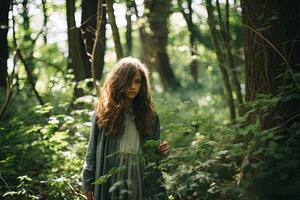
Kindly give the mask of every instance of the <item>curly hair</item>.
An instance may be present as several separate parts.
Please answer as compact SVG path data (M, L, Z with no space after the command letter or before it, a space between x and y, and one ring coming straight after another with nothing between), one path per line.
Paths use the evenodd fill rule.
M103 86L101 89L101 94L95 106L95 110L97 117L97 122L99 126L104 128L107 135L116 135L124 133L124 127L123 120L124 122L125 99L126 99L125 92L130 86L137 71L141 72L141 86L139 92L132 102L133 113L135 117L135 124L139 134L150 134L153 124L155 115L156 115L150 93L150 86L148 76L148 71L145 65L141 63L137 58L127 57L122 59L114 66L112 70L107 76Z

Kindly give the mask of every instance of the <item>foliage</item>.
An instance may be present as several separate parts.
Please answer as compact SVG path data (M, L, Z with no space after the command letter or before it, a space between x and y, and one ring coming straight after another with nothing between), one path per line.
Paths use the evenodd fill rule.
M185 106L187 99L174 98L172 104L177 106L160 108L163 124L167 124L167 127L162 127L163 131L163 138L171 141L173 149L171 155L162 162L160 166L164 172L166 180L166 186L170 194L170 199L284 199L286 196L293 200L299 196L299 154L295 153L299 151L299 123L295 122L291 124L286 135L278 134L281 126L263 130L261 126L261 120L274 110L283 99L286 99L285 92L274 96L266 95L258 95L257 100L244 106L247 110L244 116L239 118L235 126L224 123L215 116L211 119L206 115L215 106L213 102L208 103L208 106L201 107L201 111L198 111L197 115L193 116L191 110L196 107L196 103L191 100L189 101L189 106ZM180 134L185 130L190 130L189 134L184 136ZM257 120L252 123L248 123L251 118ZM171 121L163 121L169 119ZM186 115L182 116L184 112ZM214 126L207 126L211 124Z
M171 154L160 161L159 168L163 173L165 186L168 190L169 199L240 199L250 195L243 192L253 185L261 185L257 188L265 188L276 185L282 189L273 188L273 190L285 194L290 193L291 197L298 191L297 178L290 175L297 174L299 159L295 153L299 150L299 137L300 123L295 123L290 127L288 139L283 142L281 137L275 134L275 129L261 131L261 125L259 119L252 124L247 122L248 118L270 108L274 107L278 101L278 97L262 96L254 103L247 105L248 109L243 118L239 118L235 126L230 125L221 99L218 95L212 96L205 94L199 95L196 88L184 88L185 96L180 92L154 93L154 99L161 121L161 132L162 140L168 140L172 148ZM24 116L13 117L8 123L1 123L1 133L7 133L0 135L1 155L1 174L10 187L10 191L5 185L1 183L1 194L2 198L17 197L26 194L28 198L71 199L80 199L81 185L80 178L85 149L83 144L87 144L91 112L91 97L87 96L75 100L72 109L68 109L65 103L36 106ZM151 141L148 145L155 146L157 142ZM281 187L283 182L287 187ZM296 187L290 187L291 183ZM252 174L245 174L246 171ZM274 180L274 176L279 178Z
M172 148L171 155L161 162L160 167L164 173L166 186L168 189L170 199L215 199L219 198L226 199L238 199L238 193L236 181L237 167L238 169L237 160L241 160L242 152L240 151L241 143L230 144L236 140L233 136L238 130L231 130L223 110L220 106L220 99L216 96L207 96L189 95L189 92L197 93L195 88L192 90L185 89L185 96L167 93L160 94L159 109L162 122L162 136L164 140L170 141ZM170 94L174 98L169 98Z
M246 109L243 117L238 118L235 125L229 123L222 83L213 51L204 44L198 44L199 74L199 84L194 84L190 71L191 56L189 42L189 33L186 26L178 26L178 22L171 17L168 38L168 51L171 65L183 87L175 91L165 91L158 80L158 72L151 72L154 101L161 120L161 140L168 140L171 146L171 154L165 158L152 157L153 151L150 147L148 158L151 162L146 166L150 176L159 171L163 172L165 186L168 190L170 200L185 199L205 200L216 199L228 200L243 199L295 199L299 197L300 189L299 171L300 123L292 120L270 129L262 130L262 120L273 114L273 120L283 119L275 111L279 103L290 103L299 101L299 87L296 83L286 84L276 95L258 95L253 103L244 105ZM95 93L94 89L87 87L86 80L75 83L73 71L69 69L65 44L60 41L56 43L49 42L44 44L39 38L33 46L32 41L23 39L26 34L38 35L39 27L33 27L26 31L21 25L22 17L15 15L18 26L16 30L17 42L27 61L31 61L30 66L37 82L36 87L46 104L42 106L36 106L36 101L27 80L27 75L21 62L16 63L17 76L12 101L4 119L0 124L0 199L71 199L83 199L80 178L89 131ZM243 62L240 11L234 5L230 10L230 28L234 57L240 73ZM112 42L112 38L108 36L104 75L108 72L115 61ZM139 55L140 48L138 23L133 18L133 55ZM205 24L206 18L198 16L193 22L200 27L201 37L205 40L209 38L208 28ZM49 2L48 7L49 14L64 15L65 4ZM299 82L299 73L293 74L285 73L275 78L295 79ZM73 93L75 87L83 89L85 96L75 99ZM114 169L99 179L97 184L103 183L118 170ZM276 13L273 18L264 21L265 27L279 20ZM60 35L59 31L53 35L48 24L49 31L48 38ZM125 26L119 30L125 42ZM153 147L159 145L154 140L146 144ZM201 3L194 1L193 6L201 9ZM182 15L175 9L173 15ZM12 47L12 36L10 35L9 42ZM285 134L278 134L283 128ZM36 6L36 1L28 3ZM81 7L77 1L76 8ZM242 83L244 75L240 75ZM22 0L15 3L20 4Z
M299 122L295 120L299 114L296 107L292 115L286 118L287 114L280 108L299 100L298 93L299 89L294 82L281 88L278 88L275 95L258 95L255 101L247 106L251 107L246 116L256 120L257 129L247 130L246 136L251 138L247 143L247 147L241 168L242 177L241 194L244 198L249 199L253 198L262 199L298 199L300 195L299 157L299 150L300 140L299 136L300 126ZM264 129L262 124L266 120L273 120L275 125L272 128Z
M81 190L79 183L82 162L85 149L83 144L86 142L86 138L82 135L82 132L88 132L88 126L84 123L89 120L89 114L87 109L77 109L67 114L64 104L53 106L50 103L43 106L37 106L27 113L29 115L12 118L10 122L5 124L1 124L0 144L2 148L0 165L3 178L8 184L7 186L1 184L0 195L4 197L12 196L17 197L26 195L30 198L63 199L78 199L78 195ZM9 192L5 192L8 188L9 187Z
M20 180L20 184L17 187L17 191L11 191L7 192L2 196L5 197L12 196L17 197L15 196L20 197L28 199L39 199L38 197L31 194L32 192L32 190L28 188L33 186L30 185L30 184L32 181L33 180L29 177L25 175L26 176L22 176L16 177Z

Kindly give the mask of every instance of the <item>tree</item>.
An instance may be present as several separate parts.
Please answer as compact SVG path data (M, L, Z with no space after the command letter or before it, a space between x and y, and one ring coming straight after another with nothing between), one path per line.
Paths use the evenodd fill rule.
M126 55L129 56L132 54L132 21L131 19L133 11L132 13L132 11L134 7L134 1L130 0L126 0L126 16L125 14L127 24L126 25Z
M120 37L117 25L116 24L114 12L113 6L114 0L106 0L107 4L107 6L108 20L111 27L112 31L113 40L115 45L115 50L117 58L117 60L121 59L123 56L123 51L120 39Z
M256 103L260 100L262 95L268 97L264 102L273 102L275 98L275 102L271 107L265 104L256 104L259 109L260 113L249 118L249 122L259 121L266 138L267 130L271 130L274 135L267 140L261 141L257 137L252 139L252 143L261 146L265 149L269 148L269 152L259 151L254 154L248 154L244 162L245 166L253 165L257 168L243 167L244 180L242 182L246 186L246 193L247 199L300 199L299 153L300 107L299 93L300 89L299 81L300 45L299 41L300 37L300 2L296 0L287 1L281 0L276 1L264 0L260 1L242 0L242 12L244 27L245 78L246 80L246 101Z
M243 96L241 92L240 81L238 76L237 71L232 52L231 41L230 31L229 20L229 11L230 7L229 2L230 1L226 0L225 9L225 16L223 17L220 6L219 0L216 0L216 4L218 15L220 30L220 34L223 48L225 49L225 53L227 62L227 67L229 70L231 77L231 82L236 93L238 105L239 105L240 107L243 102ZM240 114L241 112L241 108L239 108Z
M231 121L234 122L236 117L234 99L233 100L232 89L232 85L231 87L228 71L226 67L226 56L222 50L222 47L219 39L218 38L218 34L217 32L215 19L213 14L214 10L214 9L211 3L211 0L206 0L206 7L208 15L207 21L210 30L212 43L214 47L217 57L218 63L222 76L225 89L226 93L227 103L229 108Z
M14 45L16 49L16 54L24 66L27 76L27 80L29 84L30 84L35 95L40 105L44 105L44 102L38 91L35 87L36 87L37 78L34 74L33 71L35 67L36 63L36 61L33 56L34 52L34 48L39 37L43 32L43 29L39 32L35 38L32 37L32 32L29 13L28 4L28 0L23 0L22 3L23 12L21 13L23 20L23 28L24 33L23 40L20 44L20 45L17 44L17 40L14 34ZM13 26L15 26L15 21L14 24ZM20 51L23 50L24 48L24 51Z
M10 4L10 0L2 0L0 6L1 4L0 21L0 47L1 45L0 52L0 90L4 89L5 90L6 89L7 81L7 75L8 77L7 71L7 67L8 51L9 53L8 46L7 36L8 30L8 16Z
M170 64L169 57L167 51L167 47L168 31L167 22L170 11L170 0L145 0L145 10L146 14L149 24L151 32L151 37L153 44L154 52L154 56L156 68L160 76L161 81L165 88L171 88L175 89L181 86L175 76Z
M101 79L103 71L104 65L104 58L106 45L105 28L107 20L106 17L106 12L107 14L106 8L103 4L103 0L99 0L98 2L97 9L97 26L95 34L95 40L93 44L92 55L91 54L92 60L92 71L93 83L96 90L98 97L100 94L100 92L97 85L96 81L97 79Z
M182 0L178 0L178 5L179 9L183 16L187 24L188 29L190 33L190 47L192 58L190 65L191 74L193 78L196 83L198 82L198 60L197 55L198 57L197 46L197 33L200 34L200 32L199 28L195 25L193 21L193 17L192 0L187 0L187 9L184 9L182 3L183 5ZM185 11L188 10L188 12ZM198 29L198 33L197 31Z
M76 82L78 82L90 76L90 71L86 70L84 66L88 66L88 59L85 50L80 31L78 27L76 27L75 16L74 17L75 9L75 1L69 0L66 1L67 15L68 36L69 54L69 67L73 69L73 71L75 78ZM83 91L80 89L75 88L74 94L77 98L78 97L83 95Z
M46 0L42 0L42 7L44 19L43 20L43 36L44 42L46 45L47 41L47 31L48 15L48 10Z
M89 72L88 74L88 78L95 77L96 80L100 80L102 76L104 65L104 58L106 46L106 34L105 27L107 22L106 15L106 11L105 7L102 12L101 9L98 12L98 6L99 2L98 0L94 1L90 0L82 0L82 12L81 27L81 31L85 47L86 53L89 59L86 67ZM97 33L101 35L97 39L98 42L95 50L97 53L93 55L93 50L95 43ZM101 20L99 29L100 33L98 33L98 23L101 17ZM93 59L95 63L96 62L95 66L92 70L92 65ZM94 71L94 76L93 74Z
M135 11L135 14L137 18L138 24L139 25L138 27L140 43L142 44L140 48L140 57L142 61L142 62L146 63L147 66L150 71L150 72L154 71L153 69L155 65L154 58L154 52L153 43L151 39L151 35L149 29L146 29L147 25L147 21L143 19L147 18L146 14L144 11L142 16L139 15L135 1L133 1L133 5L132 5Z

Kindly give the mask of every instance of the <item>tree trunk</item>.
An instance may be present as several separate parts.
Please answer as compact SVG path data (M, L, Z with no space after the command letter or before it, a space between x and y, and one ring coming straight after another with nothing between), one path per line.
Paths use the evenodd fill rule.
M91 0L83 0L82 3L81 27L82 36L84 40L85 47L87 55L89 59L87 68L88 72L88 78L95 77L96 80L100 80L103 72L104 64L104 58L106 46L106 42L105 27L107 21L106 18L106 9L104 9L102 13L97 14L97 10L98 4L100 0L93 1ZM95 39L96 38L97 22L100 18L101 16L102 20L100 27L101 34L100 35L100 42L96 46L95 51L98 53L93 57L92 57ZM95 69L92 69L92 62L93 58L96 62Z
M11 73L10 76L7 77L7 85L5 93L5 98L3 102L1 102L0 113L0 122L3 118L4 119L6 111L11 104L12 100L12 97L14 86L18 86L18 80L19 80L15 73L16 71L16 54L14 54L13 59L13 68ZM13 49L16 49L17 45L16 40L15 23L15 19L13 15L12 17L12 26L13 44ZM12 13L14 13L13 6L11 7ZM15 84L13 83L15 80ZM17 91L18 93L18 90Z
M220 29L223 45L226 53L226 57L228 68L230 69L231 81L236 93L239 107L239 113L241 113L241 105L243 102L243 96L241 91L240 82L237 74L237 70L234 61L232 53L232 50L230 42L229 17L229 2L230 1L226 0L225 11L225 21L223 21L223 17L221 11L219 0L216 0L216 5L218 13L218 17L219 21Z
M185 12L185 10L182 5L182 0L178 0L178 4L180 11L182 14L187 24L188 29L190 33L190 47L192 58L192 60L190 66L191 74L196 84L198 81L198 63L197 54L198 56L197 49L197 45L196 40L197 42L196 29L197 29L194 23L193 24L192 14L193 16L192 4L192 0L187 0L188 13Z
M235 122L235 118L236 118L234 101L232 93L232 90L227 70L225 66L226 60L226 58L221 48L222 48L219 40L217 37L217 31L215 27L216 23L213 14L213 7L211 3L211 0L206 0L206 7L208 15L207 21L208 23L211 35L211 39L216 53L219 66L222 76L225 88L227 101L229 107L230 113L230 118L233 123Z
M85 45L87 54L88 54L90 58L91 56L94 44L95 37L96 31L96 26L98 17L97 16L97 10L98 0L82 0L82 4L81 27L82 36L84 40Z
M131 20L133 5L133 1L131 0L126 0L126 23L127 21L126 28L126 55L129 56L132 54L132 20Z
M103 4L103 0L99 0L98 2L97 9L97 27L95 35L95 41L93 45L92 54L92 71L93 81L94 87L96 90L97 95L100 96L100 92L96 80L100 80L102 76L104 65L104 59L106 44L105 28L107 20L106 19L106 8Z
M133 1L132 5L134 9L136 17L137 17L138 23L136 23L140 26L138 26L140 42L141 46L140 44L140 57L143 63L145 63L150 71L150 72L154 71L153 68L155 65L154 51L153 44L150 33L150 31L147 31L146 27L147 25L144 19L147 17L145 12L144 12L142 17L139 16L139 15L135 1Z
M27 76L27 80L31 86L34 93L40 105L44 105L44 102L42 98L39 94L35 87L37 79L33 74L33 70L35 65L35 62L33 58L33 54L35 42L38 37L38 35L34 41L31 36L30 19L28 14L28 10L27 5L28 7L28 2L27 0L23 0L22 4L23 10L22 15L21 13L23 20L24 36L23 40L25 46L20 45L18 47L17 42L15 28L15 20L13 16L13 41L14 47L16 51L16 57L23 63ZM20 47L21 46L26 49L26 54L21 52Z
M44 102L42 98L39 94L35 87L35 83L34 78L32 75L30 69L29 71L29 66L21 52L20 49L16 49L16 54L19 59L20 59L24 66L25 70L27 74L28 80L30 84L32 87L34 93L40 105L44 105Z
M271 199L275 200L288 199L300 199L300 191L299 193L300 181L299 164L293 167L290 162L298 163L300 158L299 140L300 102L299 96L300 88L299 78L300 48L300 1L296 0L287 1L283 0L274 1L268 0L257 1L247 0L242 0L242 12L244 28L245 77L246 81L246 102L258 102L260 94L268 95L279 99L274 107L270 107L265 110L266 105L259 106L262 112L250 119L250 123L260 119L262 130L274 129L273 147L272 151L276 154L280 153L280 157L269 155L260 154L260 159L264 168L259 168L250 172L250 168L245 168L243 174L248 187L246 191L247 199ZM255 139L255 145L260 145L259 140ZM255 162L251 160L247 162L251 164ZM264 141L264 145L270 141Z
M75 12L75 1L69 0L66 1L67 13L68 37L69 53L69 61L71 65L70 65L73 70L74 75L75 77L75 81L78 82L88 77L89 76L85 73L88 71L83 68L88 65L88 61L86 53L85 54L82 38L80 32L80 31L76 26L74 14ZM82 89L79 89L75 88L74 95L77 97L84 95Z
M40 105L41 105L45 104L42 98L39 94L35 86L38 78L34 75L33 71L35 68L36 64L36 60L35 60L33 55L34 53L34 49L36 42L39 37L42 32L43 34L43 29L39 32L35 38L32 38L32 31L30 25L30 21L28 5L28 0L23 0L22 3L23 12L21 13L23 20L24 35L23 39L23 43L20 44L22 45L17 45L16 42L15 33L14 35L14 39L16 51L16 55L18 59L20 59L24 66L27 76L27 80L29 84L30 84L35 95ZM21 49L25 49L25 50L21 52Z
M24 42L19 45L19 48L24 48L27 50L23 52L23 56L26 61L28 68L28 74L29 72L31 77L32 75L32 80L35 86L37 80L37 76L36 78L34 74L33 76L33 72L35 65L35 61L33 58L34 46L35 44L33 39L31 36L32 34L30 26L30 19L28 13L28 0L23 0L22 5L23 12L21 13L23 20L23 27L24 35L23 40ZM30 85L30 81L29 79L29 83Z
M24 41L32 41L31 34L30 24L30 20L28 14L28 7L27 9L28 4L28 0L23 0L22 2L22 6L23 12L21 14L23 18L23 22L24 34Z
M7 36L8 30L8 16L10 4L10 0L2 0L0 6L1 4L0 21L0 67L0 91L2 95L2 89L4 94L6 89L7 83L7 75L8 77L7 71L7 67L8 51L9 53L8 46Z
M139 28L139 35L141 44L141 58L142 62L146 63L147 66L150 71L150 72L155 71L154 66L156 65L155 60L155 54L154 47L150 33L148 32L146 28L146 24L141 24Z
M46 45L47 41L47 31L48 15L48 11L47 7L46 0L42 0L42 7L44 19L43 20L43 34L44 42Z
M155 0L151 1L147 0L145 2L145 10L150 10L146 14L150 27L153 45L154 45L156 68L160 76L161 81L164 87L174 89L180 87L180 85L174 74L169 61L169 57L167 53L167 45L168 33L167 22L170 10L170 1L166 0Z
M107 4L107 6L108 20L112 30L112 34L115 46L115 50L117 58L117 60L121 59L123 56L123 52L120 37L117 25L116 26L114 11L113 6L114 0L106 0Z
M269 0L263 0L262 3L255 3L248 0L244 0L242 3L243 8L244 38L245 66L246 88L246 101L255 101L257 94L276 94L281 87L288 86L288 84L294 84L297 89L299 86L299 81L294 75L299 72L300 55L299 57L300 47L299 39L300 23L299 15L300 9L299 4L300 2L295 0L286 2L287 1L282 0L274 2ZM279 122L269 119L263 120L263 127L267 129L272 127ZM292 103L288 108L280 112L296 112L295 108ZM279 76L286 72L290 76L290 81L283 78L287 76ZM273 20L275 11L276 12L281 21L280 22L277 18ZM250 14L254 10L256 10L255 15ZM268 8L263 6L268 4ZM259 19L255 18L261 16Z

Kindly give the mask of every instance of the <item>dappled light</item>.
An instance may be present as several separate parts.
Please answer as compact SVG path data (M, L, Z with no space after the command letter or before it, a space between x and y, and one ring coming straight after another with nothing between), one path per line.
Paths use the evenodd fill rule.
M289 200L300 200L300 70L300 1L294 0L287 1L219 0L128 0L124 1L102 0L49 0L0 0L0 17L0 199L87 200Z

